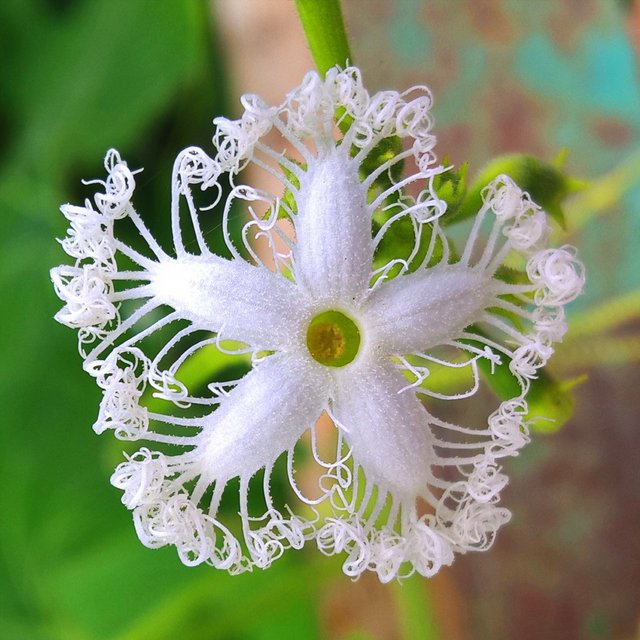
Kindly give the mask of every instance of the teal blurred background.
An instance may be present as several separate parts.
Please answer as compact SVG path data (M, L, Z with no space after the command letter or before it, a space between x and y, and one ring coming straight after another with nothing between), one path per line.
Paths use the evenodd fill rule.
M468 159L473 173L497 153L528 152L550 160L564 147L569 148L567 171L588 180L590 185L567 204L569 240L579 245L590 275L587 293L573 310L573 336L560 348L553 370L560 379L587 372L590 380L578 388L576 416L556 434L537 436L529 449L506 466L513 480L503 499L515 516L490 553L462 558L430 582L415 579L382 587L370 576L353 584L340 574L339 565L310 550L289 554L266 572L232 578L208 568L186 569L171 548L152 552L138 543L129 516L107 479L121 455L121 444L91 432L100 392L81 368L74 333L51 320L59 307L47 271L66 259L55 238L64 235L63 202L80 202L89 194L79 180L101 176L105 150L116 146L132 167L146 167L138 178L137 209L160 231L168 213L170 168L177 151L190 144L208 146L214 115L237 113L238 57L244 45L226 12L234 5L237 19L248 21L267 8L294 12L289 0L240 0L210 4L197 0L4 0L0 6L0 284L3 311L0 335L0 638L10 640L112 640L336 638L341 639L579 639L628 640L638 636L640 593L640 432L637 421L640 349L640 84L639 80L640 6L613 0L345 0L345 15L354 55L371 90L425 83L434 90L439 152L458 164ZM246 49L267 55L276 32L266 23ZM272 70L279 80L293 72L276 63Z

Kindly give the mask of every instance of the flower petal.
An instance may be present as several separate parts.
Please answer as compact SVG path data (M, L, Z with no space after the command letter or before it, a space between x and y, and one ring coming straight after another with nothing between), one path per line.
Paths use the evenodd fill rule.
M483 309L491 305L495 299L493 279L482 270L457 264L439 266L399 277L381 284L373 293L367 303L367 325L373 341L379 349L399 355L418 352L458 338L463 329L478 319Z
M367 191L358 178L358 164L349 158L345 149L340 147L322 152L309 163L306 173L301 177L299 190L296 195L297 215L294 220L296 233L296 243L293 254L296 281L316 298L331 303L361 299L368 289L373 255L373 244L371 234L371 213L367 203Z
M333 395L333 416L346 433L345 437L352 450L354 461L362 467L368 481L376 483L390 491L399 492L400 497L414 498L425 491L426 485L431 477L430 462L435 461L429 424L430 417L412 390L399 391L406 387L406 380L390 361L367 362L363 360L336 373L338 383Z
M151 284L156 300L172 307L183 317L189 320L199 328L219 333L222 338L242 341L255 348L274 350L285 348L295 342L299 331L303 306L294 285L283 277L264 268L254 266L242 260L227 260L214 255L188 256L162 261L151 272Z
M315 365L308 359L291 355L277 354L266 359L242 379L223 401L204 426L197 454L201 459L202 473L211 481L225 482L237 476L248 478L261 468L271 465L280 454L290 449L306 429L313 425L327 405L329 379L324 369Z

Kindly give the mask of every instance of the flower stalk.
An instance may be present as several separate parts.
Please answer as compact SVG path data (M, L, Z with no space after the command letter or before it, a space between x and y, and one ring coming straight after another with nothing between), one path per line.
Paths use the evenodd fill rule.
M296 6L316 67L323 77L329 69L337 65L343 67L353 62L342 15L340 0L296 0Z

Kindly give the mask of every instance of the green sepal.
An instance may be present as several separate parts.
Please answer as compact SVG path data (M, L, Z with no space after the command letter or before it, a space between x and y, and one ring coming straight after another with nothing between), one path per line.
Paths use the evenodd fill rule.
M294 196L291 190L286 186L280 200L285 204L293 214L297 214L297 204ZM299 189L300 184L297 176L283 164L278 165L288 181L297 189ZM289 213L280 205L278 209L278 219L290 218ZM306 164L289 158L289 161L295 164L305 171L306 171Z
M508 175L521 189L529 194L534 202L540 206L565 230L566 222L562 204L566 197L586 187L587 182L568 176L561 166L564 159L562 154L551 164L529 155L513 154L495 158L484 168L472 183L457 209L450 212L442 219L443 225L462 221L475 215L483 205L482 192L487 185L498 176L502 174Z
M530 284L529 279L525 271L502 265L495 272L494 277L508 284L516 285L521 284ZM501 307L493 307L488 310L495 315L508 319L515 328L522 333L524 330L524 323L522 317L516 313ZM526 308L527 303L517 295L507 294L502 297L504 301L509 302L517 307Z
M363 179L370 175L382 165L401 153L403 147L401 138L397 136L384 137L377 145L375 145L364 159L360 167L360 174ZM389 171L383 171L374 182L374 186L383 191L399 180L403 174L404 162L401 160L390 166ZM354 146L352 149L352 155L355 155L361 150Z
M378 269L393 260L408 260L415 248L415 236L413 222L408 214L392 224L383 237L377 247L374 256L374 269ZM433 227L429 225L422 225L422 234L419 248L409 266L408 272L414 272L425 258L433 233ZM379 211L373 215L374 236L391 216L395 214L397 210ZM441 237L437 237L433 253L427 267L437 264L441 261L444 251ZM455 261L456 255L450 241L446 239L449 245L450 259ZM394 277L396 273L392 271L387 276Z

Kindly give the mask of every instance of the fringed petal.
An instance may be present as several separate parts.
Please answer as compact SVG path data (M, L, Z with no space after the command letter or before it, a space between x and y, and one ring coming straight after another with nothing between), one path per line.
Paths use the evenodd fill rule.
M259 469L272 464L279 455L292 447L306 429L311 428L327 405L329 379L326 370L307 359L286 355L275 355L266 359L240 381L238 385L223 400L219 409L211 414L204 424L197 452L203 474L212 481L224 481L237 476L249 478Z
M312 428L327 404L329 381L327 373L308 359L276 354L264 360L221 398L218 408L208 415L190 421L169 415L162 418L175 429L197 429L200 433L188 439L168 436L159 440L180 446L184 442L181 453L171 456L152 451L145 447L119 465L111 479L112 484L123 491L122 501L133 512L136 531L144 545L153 548L174 544L183 562L192 565L204 562L234 573L250 570L254 567L266 568L288 548L301 548L315 533L313 522L295 514L286 506L277 508L271 495L269 481L274 462L282 455L292 450L305 430ZM227 485L233 478L239 478L240 490L234 517L221 507L221 499ZM259 472L263 474L263 482L258 484L259 497L254 498L255 485L250 489L252 479ZM230 531L239 512L242 535L238 537ZM135 397L128 407L122 407L123 413L135 416ZM158 435L148 431L141 436L151 441L158 440ZM250 514L250 503L255 511L256 501L263 505L261 512Z
M312 161L300 181L300 188L296 195L298 213L294 219L296 234L296 243L293 254L294 272L297 282L318 302L325 300L330 304L358 301L364 297L369 285L373 255L373 244L371 236L371 213L367 201L367 190L360 181L358 175L358 165L348 157L346 149L340 147Z
M254 348L267 350L284 349L300 341L301 319L305 311L303 300L295 286L281 275L273 273L262 267L253 266L241 259L227 260L214 255L204 256L186 256L158 263L151 271L151 289L156 302L171 306L180 317L189 320L195 327L218 333L220 337L244 342Z
M403 496L409 495L415 497L423 492L431 475L430 466L435 459L432 447L433 438L429 428L429 415L411 390L401 391L407 386L405 378L397 371L390 361L362 361L335 373L337 382L332 401L332 416L345 434L345 438L352 451L355 464L361 466L368 481Z
M243 96L244 113L239 120L217 118L212 155L195 146L182 150L174 162L171 184L171 248L164 250L133 207L134 174L113 149L105 157L107 175L91 201L61 207L70 227L61 244L73 263L51 271L54 288L65 304L55 319L77 330L84 366L104 392L94 430L148 443L118 466L111 479L130 510L139 539L150 549L173 544L185 565L206 563L234 574L268 566L285 552L314 539L322 554L344 554L344 572L352 578L373 570L382 582L417 573L428 577L452 562L454 553L487 549L511 514L497 503L507 481L498 461L515 453L529 440L526 396L534 379L567 329L563 308L582 291L585 273L572 248L548 249L549 229L545 213L506 176L499 176L482 193L483 202L460 254L453 249L439 220L447 208L439 195L431 113L432 97L425 87L368 94L357 68L309 73L280 106L270 107L254 95ZM467 399L480 387L480 358L516 379L515 393L478 425L464 426L441 419L435 405L426 409L418 398ZM241 183L242 170L250 164L281 184L272 194ZM230 259L214 255L208 209L219 207L220 235ZM286 153L269 147L264 138L273 128L283 136ZM463 391L446 387L461 371L473 380ZM338 427L330 433L315 422L325 409ZM271 474L285 468L290 485L271 483ZM402 178L403 161L410 160L417 169ZM123 243L119 235L123 228L140 236ZM305 463L294 469L294 459L318 464L314 473ZM295 497L301 501L301 512L292 511ZM240 378L230 381L228 363ZM244 216L239 234L234 216Z
M436 267L397 277L383 283L374 290L367 302L368 314L367 320L372 340L387 352L399 355L418 352L445 343L458 336L465 328L476 320L485 308L492 304L495 296L491 278L481 270L458 265L439 265Z

